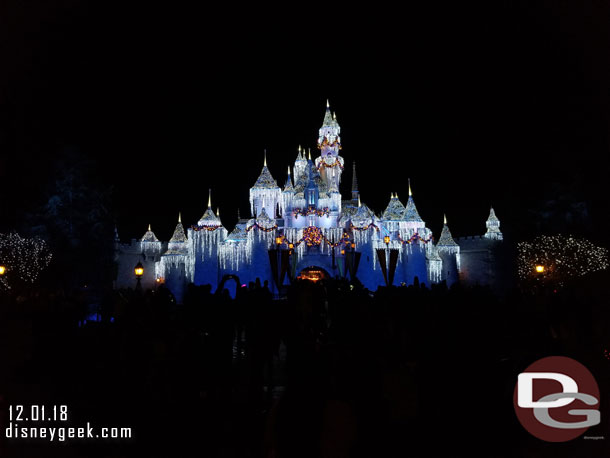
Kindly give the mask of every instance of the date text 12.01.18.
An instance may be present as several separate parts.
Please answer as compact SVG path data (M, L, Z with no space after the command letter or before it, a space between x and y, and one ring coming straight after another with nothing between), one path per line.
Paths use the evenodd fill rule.
M64 421L68 421L68 408L64 405L55 405L51 406L37 405L26 406L20 405L9 405L9 421L22 422L20 421L29 422Z

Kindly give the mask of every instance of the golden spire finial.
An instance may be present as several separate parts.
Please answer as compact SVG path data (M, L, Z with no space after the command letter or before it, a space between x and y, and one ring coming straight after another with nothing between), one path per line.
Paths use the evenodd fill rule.
M311 160L311 151L309 147L308 150L308 159Z
M149 224L148 227L148 231L151 231L151 224Z
M327 102L326 107L329 108L330 107L329 103L329 99L327 99Z
M268 166L267 165L266 156L266 148L264 151L264 167Z
M181 212L179 212L178 219L178 223L181 223Z
M409 177L408 182L409 195L411 198L412 194L410 182L410 178Z
M360 195L358 195L358 207L361 207L361 202Z
M288 171L288 172L289 177L291 173L290 169L290 166L287 167Z
M211 188L209 188L209 193L208 204L208 208L212 207L211 206Z
M336 114L337 113L333 112L333 120L337 121L336 120Z
M219 218L219 208L218 206L216 214L217 218Z
M445 215L444 213L444 225L448 224L447 223L446 213Z
M301 145L299 145L298 148L299 154L302 150Z

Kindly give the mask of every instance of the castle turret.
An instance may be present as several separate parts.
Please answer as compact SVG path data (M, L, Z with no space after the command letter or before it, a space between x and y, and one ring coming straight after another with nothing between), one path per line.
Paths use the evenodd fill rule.
M298 150L298 154L294 164L294 183L296 184L304 173L306 169L307 163L306 155L304 149L302 150L299 144Z
M156 278L155 267L155 262L160 259L160 255L163 250L163 245L151 229L151 225L149 224L148 229L140 240L141 255L140 260L144 268L144 274L141 279L142 288L150 288L154 287Z
M311 166L308 170L309 176L307 184L304 190L304 196L307 207L317 207L319 196L319 190L317 185L314 179L314 175Z
M441 235L436 245L437 252L442 260L442 265L441 280L445 280L449 286L450 285L458 281L459 275L459 267L460 247L454 240L448 227L446 216L444 216L444 223Z
M172 236L169 242L168 248L169 250L176 249L184 249L184 244L188 241L181 221L181 214L179 211L178 218L178 222L176 226Z
M193 263L187 262L188 250L188 241L181 220L181 215L179 212L178 221L173 234L168 244L168 249L161 257L160 261L157 266L157 280L165 283L174 296L177 302L181 304L186 285L193 280Z
M391 198L382 216L382 221L395 222L402 221L405 210L404 205L400 201L397 194L391 192Z
M294 192L294 189L291 177L290 167L288 165L287 173L287 177L284 188L284 192L288 192L290 191Z
M291 219L288 214L293 206L293 202L295 194L295 190L291 178L290 167L288 166L287 178L284 187L282 194L281 209L282 214L285 220L285 225L289 225Z
M356 207L358 205L359 199L359 194L357 177L356 172L356 164L354 160L353 162L352 179L352 187L351 191L352 197L352 206Z
M197 284L210 284L215 288L218 281L218 262L215 262L218 258L219 245L226 239L228 232L222 225L219 214L215 214L212 208L211 195L210 189L208 201L208 207L196 225L190 228L188 237L189 243L189 254L194 262L193 282Z
M486 222L487 231L484 237L493 240L503 240L503 235L500 229L500 222L496 215L492 206L488 220Z
M281 190L267 168L266 154L265 152L264 164L261 173L253 186L250 190L250 200L252 216L255 217L259 214L263 207L265 208L268 215L272 218L278 218L278 211L281 201Z
M421 228L425 228L425 224L420 216L417 210L413 199L412 192L409 178L408 187L409 195L406 207L405 208L403 216L403 220L407 229L411 229L416 231Z
M329 103L327 99L327 105L322 127L319 130L318 147L321 151L323 157L330 155L337 157L341 148L340 141L340 127L336 119L336 116L333 116L331 112Z
M197 224L200 227L219 227L222 225L218 216L214 214L211 204L211 188L209 191L208 206L206 210L200 219Z
M149 224L147 230L141 239L141 242L160 242L159 240L151 229L151 225Z
M322 127L319 130L318 147L321 153L320 157L316 158L315 163L316 167L319 172L323 182L325 183L328 189L333 188L338 189L344 165L344 159L338 154L341 148L340 139L340 127L336 119L336 115L331 113L328 101Z

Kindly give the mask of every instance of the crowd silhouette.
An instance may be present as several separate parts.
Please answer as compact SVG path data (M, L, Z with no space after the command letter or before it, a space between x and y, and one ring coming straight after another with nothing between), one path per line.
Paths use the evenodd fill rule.
M227 289L213 291L210 285L189 285L181 305L162 284L155 291L107 290L99 300L96 320L91 318L91 297L85 290L66 294L51 291L25 296L3 295L0 318L0 347L3 368L0 378L0 402L3 412L8 404L64 404L70 408L70 424L87 423L134 428L131 440L83 441L50 445L41 441L4 441L0 447L1 456L121 457L125 456L278 458L428 456L549 456L549 451L520 427L512 410L512 398L516 375L538 357L556 354L574 357L597 374L601 394L608 382L603 346L609 320L604 294L583 294L578 287L532 293L516 290L500 298L486 288L416 284L368 291L360 283L332 278L318 282L295 281L281 299L273 298L267 281L238 286L233 299ZM581 456L568 444L551 452L555 456ZM602 396L602 416L610 408Z

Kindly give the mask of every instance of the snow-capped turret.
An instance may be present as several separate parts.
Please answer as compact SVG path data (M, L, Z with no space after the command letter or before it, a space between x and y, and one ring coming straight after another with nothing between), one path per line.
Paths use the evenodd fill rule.
M222 226L221 222L217 215L215 215L212 209L211 202L211 190L210 188L209 193L208 206L202 217L200 219L197 224L200 227L218 227Z
M451 250L452 251L459 250L459 246L454 240L448 227L447 222L446 216L444 216L444 223L441 235L436 245L440 252Z
M310 166L308 171L309 175L307 184L303 192L305 200L307 206L311 206L316 207L318 202L319 196L319 189L314 179L314 174Z
M148 229L141 239L140 242L140 246L143 254L147 256L153 256L160 253L162 249L162 242L159 240L151 229L151 225L149 223Z
M355 206L358 204L359 198L358 184L356 172L356 164L354 160L352 164L353 165L352 172L352 187L351 191L352 197L352 205Z
M331 113L329 105L327 100L327 107L322 126L319 131L318 146L320 150L320 156L315 159L315 165L326 188L329 189L333 187L339 188L342 173L344 166L344 159L338 154L341 148L339 132L340 128L335 115Z
M403 219L406 223L406 227L412 229L416 229L420 228L425 227L425 224L418 212L414 203L412 192L409 179L408 190L409 188L409 197L404 212Z
M448 285L450 285L458 281L458 277L460 268L460 247L454 240L447 224L446 216L444 216L444 223L441 235L435 247L442 260L442 266L441 279L446 281Z
M496 240L503 240L503 235L500 229L500 222L496 215L492 206L488 220L486 222L487 231L484 236L489 239Z
M284 188L284 192L294 192L294 188L291 177L290 167L288 165L287 177L286 182Z
M253 186L250 190L250 200L252 216L255 217L261 212L262 208L266 208L267 211L272 218L278 218L278 206L280 205L281 197L281 190L267 168L266 154L265 152L264 164L261 173Z
M151 229L150 223L147 230L141 239L141 242L160 242L159 240Z
M187 238L181 220L181 215L179 212L178 218L178 222L169 243L183 243L187 241Z
M326 110L322 126L319 130L318 147L322 153L322 157L325 157L330 154L336 157L341 148L340 141L340 127L336 119L336 116L333 116L331 112L329 103L327 99Z
M156 267L156 273L158 281L163 281L170 289L178 302L181 302L185 288L185 283L192 281L194 272L192 264L187 262L187 257L189 253L189 247L187 238L181 220L181 215L179 212L177 225L171 238L168 244L168 249L160 258L159 262Z
M387 221L402 221L405 208L398 198L397 194L392 193L390 201L383 214L382 215L382 220Z
M358 207L355 213L351 217L351 223L355 228L361 229L370 226L374 221L374 214L366 205L361 203L359 198L358 201Z
M301 149L301 147L299 144L298 150L298 154L294 164L294 183L296 184L304 173L306 169L307 161L305 151Z

